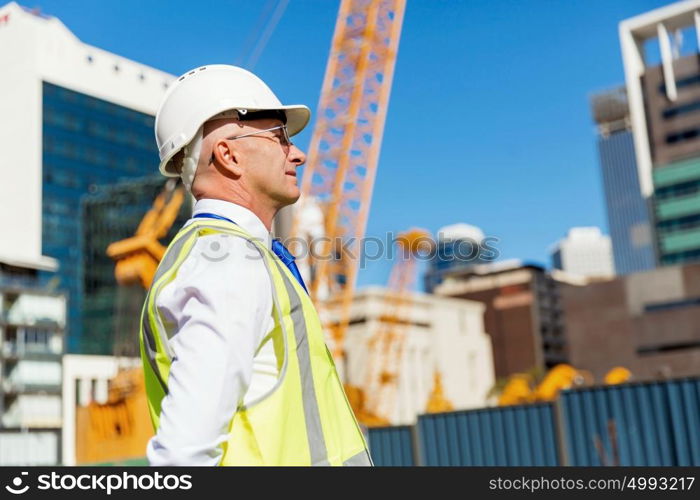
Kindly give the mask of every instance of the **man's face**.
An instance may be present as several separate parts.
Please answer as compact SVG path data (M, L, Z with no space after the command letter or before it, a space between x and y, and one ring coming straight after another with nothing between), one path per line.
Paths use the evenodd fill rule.
M305 154L295 146L288 143L285 138L285 133L281 128L237 139L231 144L234 149L239 151L244 171L243 175L246 186L258 196L265 196L281 206L289 205L297 201L300 195L300 187L298 182L297 171L298 167L304 163L306 158ZM272 119L263 119L251 121L240 122L231 138L283 125L280 120Z

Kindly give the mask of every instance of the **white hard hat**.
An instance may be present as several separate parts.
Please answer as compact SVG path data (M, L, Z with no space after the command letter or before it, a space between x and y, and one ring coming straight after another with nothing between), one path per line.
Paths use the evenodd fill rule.
M213 117L226 111L235 110L249 111L280 110L285 113L287 129L290 136L297 134L306 126L310 118L310 109L303 105L283 105L267 85L258 77L245 69L229 65L209 65L194 69L181 76L167 91L156 114L155 125L155 133L160 159L160 172L167 177L176 177L180 175L175 169L171 160L175 154L190 143L204 123Z

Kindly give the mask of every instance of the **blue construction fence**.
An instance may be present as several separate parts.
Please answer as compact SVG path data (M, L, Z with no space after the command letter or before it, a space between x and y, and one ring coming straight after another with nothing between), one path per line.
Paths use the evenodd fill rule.
M415 426L369 428L368 433L369 445L376 466L553 466L562 465L585 466L615 465L626 466L700 466L700 378L685 378L676 380L563 390L555 402L420 415Z

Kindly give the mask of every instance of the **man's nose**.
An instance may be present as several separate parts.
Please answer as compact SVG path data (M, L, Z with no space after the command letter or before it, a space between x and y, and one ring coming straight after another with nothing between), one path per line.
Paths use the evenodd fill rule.
M288 160L293 163L298 167L304 164L306 160L306 154L300 149L295 145L291 145L290 150L288 156Z

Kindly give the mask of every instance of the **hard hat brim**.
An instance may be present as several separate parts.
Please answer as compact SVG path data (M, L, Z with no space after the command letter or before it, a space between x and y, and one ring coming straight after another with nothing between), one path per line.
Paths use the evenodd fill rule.
M309 108L304 105L289 105L285 106L279 106L272 108L248 109L248 111L256 111L279 110L284 111L287 119L286 124L288 133L290 137L296 135L306 127L310 120L311 113ZM180 150L180 149L174 151L161 161L159 167L161 174L167 177L179 177L180 173L176 171L171 160ZM194 137L194 135L184 140L187 145Z
M279 109L285 112L287 119L287 130L290 137L295 135L301 132L309 122L311 114L309 108L303 105L290 105L288 106L281 106Z

